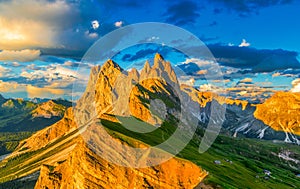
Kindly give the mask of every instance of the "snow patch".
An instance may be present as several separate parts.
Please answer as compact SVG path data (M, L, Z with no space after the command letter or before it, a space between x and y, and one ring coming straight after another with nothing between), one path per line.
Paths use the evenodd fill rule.
M236 129L236 132L244 131L247 127L248 129L249 123L247 123L245 124L240 127Z
M265 130L269 127L268 126L263 129L258 131L259 133L258 138L261 139L264 137Z

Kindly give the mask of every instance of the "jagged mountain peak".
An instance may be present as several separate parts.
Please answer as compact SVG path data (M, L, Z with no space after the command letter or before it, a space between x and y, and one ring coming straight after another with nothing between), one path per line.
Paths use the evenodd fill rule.
M137 69L136 68L132 68L128 73L128 77L135 81L138 81L140 76L140 75Z
M161 54L157 53L156 52L154 59L157 60L164 60L163 56Z
M123 71L121 70L123 70L117 63L110 59L106 61L102 66L100 70L101 71L110 70L115 69Z
M149 72L149 71L151 68L149 61L147 60L144 65L143 71L144 70L145 72Z
M165 66L166 66L166 62L163 57L163 56L158 53L156 53L154 59L154 63L153 68L160 68L158 69L164 70Z
M162 55L158 53L156 53L154 59L154 67L160 67L161 65L164 61L164 59Z

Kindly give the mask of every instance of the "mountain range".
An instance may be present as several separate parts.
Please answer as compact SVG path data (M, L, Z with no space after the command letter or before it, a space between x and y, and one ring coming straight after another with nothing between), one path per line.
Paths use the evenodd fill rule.
M35 188L156 188L243 188L245 184L251 188L277 188L294 188L300 187L299 179L294 175L299 174L300 163L299 138L299 128L297 116L300 112L299 94L284 92L279 92L261 104L252 104L246 101L227 98L210 92L205 92L180 83L177 78L170 62L166 61L160 54L156 54L152 66L147 61L140 72L133 68L129 71L123 70L114 60L108 60L101 66L92 67L89 81L85 92L72 108L69 103L64 103L51 100L40 104L19 100L0 98L3 115L13 112L9 117L23 116L22 123L13 125L4 125L0 129L12 131L27 131L30 127L29 121L40 125L34 128L35 133L25 140L20 141L14 152L6 157L0 164L0 183L13 185L17 186L21 182L18 178L25 178L39 171L38 178L36 178ZM214 125L222 125L220 133L215 142L208 151L202 154L198 152L199 144L203 138L210 122ZM179 144L191 135L191 141L187 143L185 148L177 151L175 143L141 154L132 148L148 148L159 145L176 134L177 129L182 136L175 141ZM274 176L270 177L264 175L264 169L272 170ZM147 166L150 162L143 159L153 162L164 160L163 163ZM120 165L114 163L120 156L122 161ZM160 151L161 156L157 156L156 150ZM192 128L192 123L196 123L196 127ZM47 119L47 124L41 124Z

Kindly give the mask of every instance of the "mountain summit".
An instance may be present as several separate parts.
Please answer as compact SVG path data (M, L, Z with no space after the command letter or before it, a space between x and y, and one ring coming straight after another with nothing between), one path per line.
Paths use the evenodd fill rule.
M135 117L151 124L161 124L162 121L157 114L161 113L158 107L152 107L152 109L156 109L156 115L151 113L149 109L150 106L156 104L151 101L159 96L161 100L163 98L172 100L172 102L168 104L178 104L178 99L174 96L180 89L179 84L175 73L171 66L170 62L165 61L160 54L156 54L154 60L154 64L152 68L147 60L143 69L139 72L134 68L129 71L124 70L117 64L111 60L106 61L101 67L94 68L91 72L90 78L94 81L89 81L87 88L82 98L78 101L76 111L79 117L87 117L91 118L90 114L96 116L99 118L105 114L111 114L119 116L129 116L131 115ZM83 112L82 109L89 109L89 113ZM169 112L174 111L169 108ZM78 121L84 123L81 119ZM88 101L90 104L86 105Z

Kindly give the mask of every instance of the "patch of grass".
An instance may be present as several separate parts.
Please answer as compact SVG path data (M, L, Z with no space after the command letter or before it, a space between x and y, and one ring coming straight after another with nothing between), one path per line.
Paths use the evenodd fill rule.
M7 132L5 133L0 133L0 155L3 155L11 152L18 146L19 142L20 141L31 136L32 133L30 132L19 132L15 133Z

